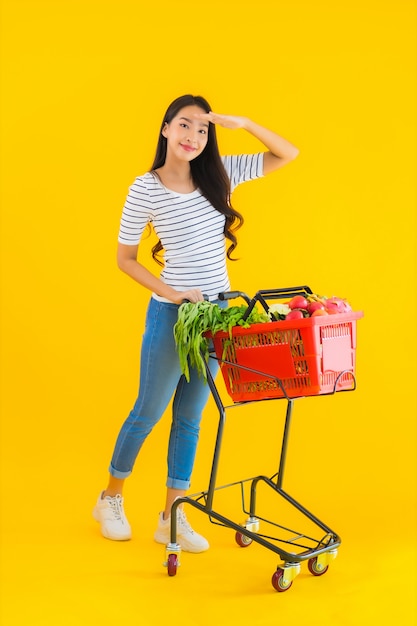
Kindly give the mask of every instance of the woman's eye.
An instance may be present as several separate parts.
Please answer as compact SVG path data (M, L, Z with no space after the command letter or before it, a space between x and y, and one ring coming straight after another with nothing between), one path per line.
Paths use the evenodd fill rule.
M188 128L188 125L184 123L180 123L180 126L184 128Z
M201 134L206 135L207 131L205 129L201 129L200 132Z

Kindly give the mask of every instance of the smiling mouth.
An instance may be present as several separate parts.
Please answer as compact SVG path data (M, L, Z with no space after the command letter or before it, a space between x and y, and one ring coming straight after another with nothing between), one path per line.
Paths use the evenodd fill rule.
M193 152L197 149L192 146L181 144L180 144L183 149L188 152Z

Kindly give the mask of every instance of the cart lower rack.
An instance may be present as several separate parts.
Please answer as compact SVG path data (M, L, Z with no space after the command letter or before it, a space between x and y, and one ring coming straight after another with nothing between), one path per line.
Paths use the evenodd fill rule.
M211 522L234 530L236 543L243 548L255 542L279 555L281 561L272 575L272 585L279 593L288 590L301 569L301 564L305 561L311 574L319 577L327 571L332 560L336 558L341 541L339 535L284 490L283 483L290 429L295 400L300 397L332 394L342 391L352 391L356 388L355 367L356 339L356 321L364 315L362 311L253 325L248 328L236 327L229 333L217 333L213 338L214 351L210 356L219 362L227 391L234 403L230 407L224 404L210 371L207 366L207 381L219 413L219 419L208 490L179 498L172 505L171 516L170 541L166 547L166 565L169 576L175 576L180 562L181 547L177 542L177 507L186 502L209 516ZM280 453L278 472L272 476L258 475L229 485L217 486L216 482L227 410L247 403L280 399L286 400L286 414ZM259 512L257 496L259 484L293 508L315 529L315 536L289 528L280 521L268 520ZM242 509L247 519L242 523L232 520L213 508L215 492L238 484L242 493ZM303 287L259 291L252 300L240 292L220 294L223 300L243 296L248 304L248 311L259 302L268 310L267 299L283 298L311 292L310 287ZM261 525L271 526L279 536L261 533ZM248 485L250 490L249 503L245 503L244 490Z

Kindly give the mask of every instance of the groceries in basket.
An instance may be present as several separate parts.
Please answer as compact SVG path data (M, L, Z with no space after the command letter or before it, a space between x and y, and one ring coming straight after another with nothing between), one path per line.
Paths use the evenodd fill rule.
M292 298L286 303L280 303L269 305L269 311L273 320L285 320L298 319L340 313L346 313L353 310L347 300L339 297L333 296L329 298L319 296L315 294L309 294L305 296L297 295Z
M328 298L318 296L308 287L291 288L260 291L251 299L240 292L221 294L225 299L236 298L237 294L245 297L246 305L224 309L210 302L186 303L179 307L178 320L174 328L174 334L182 369L188 381L190 373L189 367L195 368L200 375L207 379L207 362L210 357L217 358L229 394L235 402L284 397L295 397L351 390L356 387L355 370L356 346L356 321L363 316L363 312L355 312L346 300L335 296ZM215 356L209 354L209 342L211 338L214 345ZM270 304L268 300L281 299L284 303Z

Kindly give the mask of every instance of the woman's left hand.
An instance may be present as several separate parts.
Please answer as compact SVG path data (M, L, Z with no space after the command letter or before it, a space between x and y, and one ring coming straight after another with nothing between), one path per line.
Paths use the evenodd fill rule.
M203 119L207 121L225 128L232 129L244 128L247 121L247 118L239 116L222 115L212 112L195 115L200 119Z

